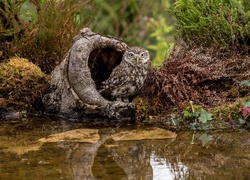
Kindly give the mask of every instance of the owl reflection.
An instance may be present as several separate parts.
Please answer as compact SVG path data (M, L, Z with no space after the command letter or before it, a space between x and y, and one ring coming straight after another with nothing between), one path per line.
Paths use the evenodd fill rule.
M146 79L147 75L150 65L150 56L148 51L140 47L131 47L125 51L120 64L114 68L109 78L103 82L101 88L100 93L104 96L110 96L114 99L121 101L128 102L130 97L132 97L138 94L142 88Z

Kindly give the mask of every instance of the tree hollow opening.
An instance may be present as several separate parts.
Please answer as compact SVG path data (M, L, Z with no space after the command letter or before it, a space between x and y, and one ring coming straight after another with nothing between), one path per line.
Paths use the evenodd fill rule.
M122 59L122 57L125 51L119 51L113 48L109 48L101 48L95 49L90 53L88 61L88 65L91 73L91 77L94 81L97 89L100 87L101 83L102 82L109 78L110 75L113 69L118 65L119 65Z

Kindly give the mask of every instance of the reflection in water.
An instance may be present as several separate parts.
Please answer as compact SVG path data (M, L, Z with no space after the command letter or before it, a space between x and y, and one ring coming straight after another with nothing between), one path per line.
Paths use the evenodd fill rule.
M117 146L115 147L110 148L109 152L110 151L114 160L115 160L116 164L121 167L124 171L126 175L127 179L131 180L138 179L143 179L148 180L152 179L152 168L150 165L150 153L151 145L147 142L149 141L122 141L120 142L116 142Z
M176 179L185 179L186 176L187 178L187 171L189 169L180 162L178 162L178 164L174 166L173 166L168 162L166 158L159 157L155 156L154 152L153 151L150 157L150 165L152 166L153 172L153 179L157 180Z
M93 179L140 179L145 180L150 179L219 179L249 179L250 165L250 137L248 132L241 133L235 132L217 132L213 133L213 141L209 143L206 147L203 147L197 137L195 144L191 144L192 132L179 133L177 137L173 139L155 140L122 140L112 139L113 135L125 130L113 127L101 128L97 131L83 123L69 122L62 120L36 120L14 121L2 121L0 129L0 179L23 179L27 180L32 179L72 179L76 180ZM89 129L85 131L81 130L84 127ZM48 138L44 138L52 134L56 134ZM87 142L80 138L88 138ZM37 141L43 137L43 142ZM96 138L91 141L91 137ZM85 132L93 133L91 135Z

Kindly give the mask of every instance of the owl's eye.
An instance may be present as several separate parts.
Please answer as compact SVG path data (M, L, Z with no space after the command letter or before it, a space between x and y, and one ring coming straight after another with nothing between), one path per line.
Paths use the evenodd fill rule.
M146 54L142 53L139 55L143 58L145 55Z
M130 52L128 55L130 56L128 57L132 57L130 58L134 57L134 53Z

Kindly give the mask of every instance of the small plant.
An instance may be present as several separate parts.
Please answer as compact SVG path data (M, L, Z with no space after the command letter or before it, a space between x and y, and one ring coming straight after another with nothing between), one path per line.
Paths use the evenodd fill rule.
M241 108L240 106L241 110L241 115L238 119L238 122L237 122L240 127L243 125L248 124L247 120L248 122L250 115L250 102L244 102L242 103L241 104Z
M248 86L249 87L250 86L250 82L248 80L244 80L240 82L240 86Z
M203 109L201 109L199 118L198 118L200 122L204 124L208 122L207 121L213 120L212 119L212 114Z
M170 113L170 119L165 122L166 125L172 126L178 128L180 125L180 118L176 116L176 115L172 113L171 115Z
M244 102L246 103L242 103L241 111L242 113L243 119L246 121L250 115L250 102Z
M190 129L195 131L194 132L192 138L191 144L194 144L195 134L196 136L196 130L208 130L212 128L207 124L207 122L212 120L212 114L208 112L202 108L195 108L192 101L190 101L191 112L188 110L184 110L183 113L184 119L187 118L194 121L189 124ZM199 138L199 139L202 143L202 146L204 146L213 139L213 136L206 133L203 133ZM200 121L197 121L198 120Z
M189 121L190 122L189 125L190 129L194 130L198 129L199 130L205 130L210 129L213 127L207 123L213 119L212 117L212 114L208 112L202 108L198 106L199 107L196 107L194 106L192 101L188 102L190 103L191 110L190 112L190 109L187 109L183 111L183 115L184 119Z

